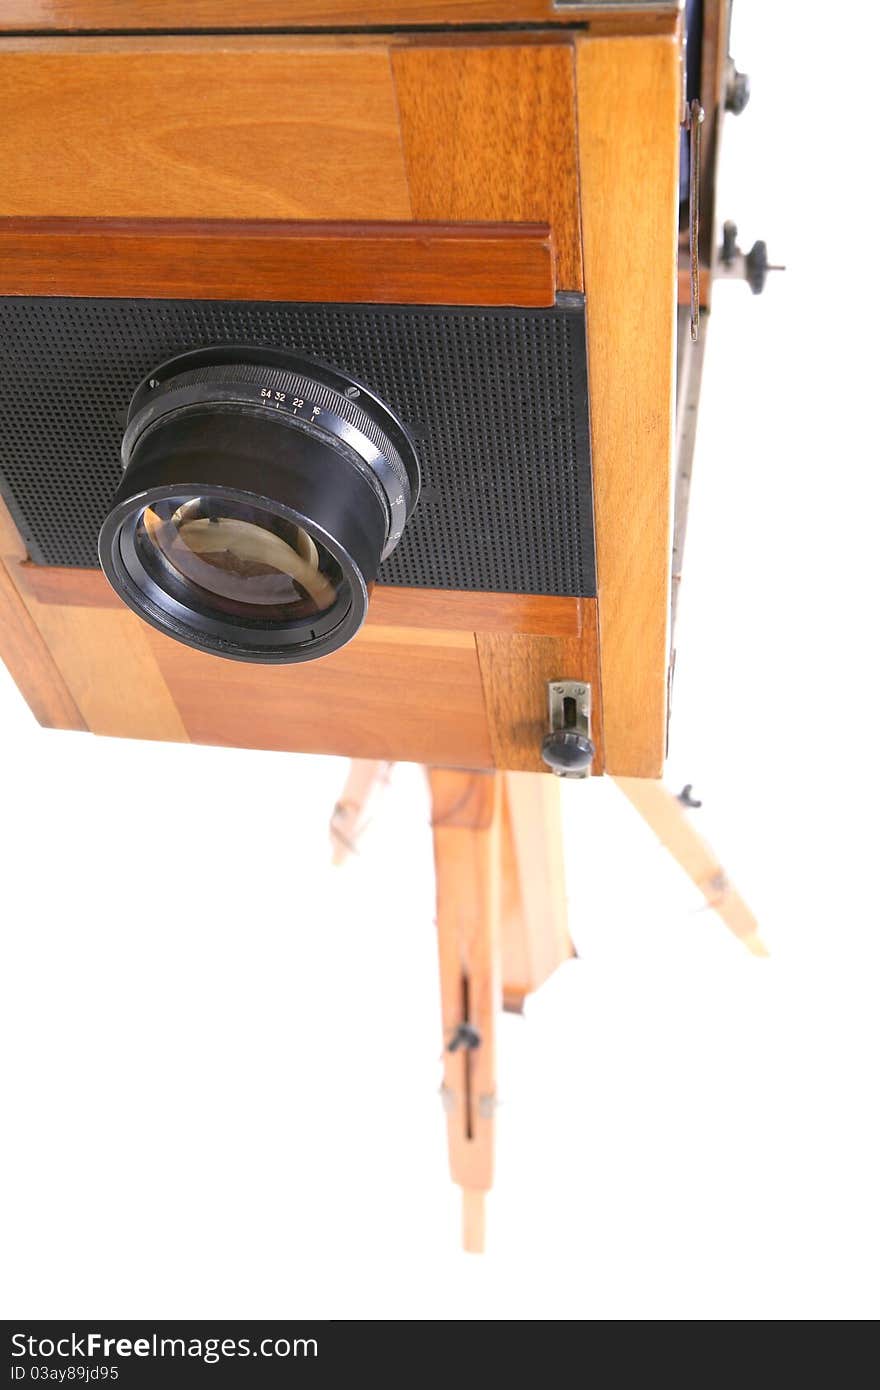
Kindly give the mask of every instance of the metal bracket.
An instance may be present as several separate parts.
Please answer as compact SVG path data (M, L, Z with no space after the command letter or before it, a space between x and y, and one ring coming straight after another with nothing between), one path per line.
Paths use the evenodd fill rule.
M690 332L692 342L698 341L700 318L700 280L699 247L701 130L705 114L699 100L695 99L685 106L684 126L690 137L689 222L689 239L691 310Z
M548 682L548 702L549 730L542 743L542 758L559 777L582 778L589 776L595 749L592 741L591 686L583 681L553 680Z
M591 685L578 681L564 680L548 682L549 727L551 731L574 727L591 736Z

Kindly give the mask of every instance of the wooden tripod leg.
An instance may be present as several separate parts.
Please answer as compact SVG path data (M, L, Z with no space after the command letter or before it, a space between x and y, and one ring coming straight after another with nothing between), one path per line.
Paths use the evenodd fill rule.
M344 789L334 808L329 825L332 849L332 858L334 865L339 866L353 853L357 853L358 841L366 822L370 799L379 787L387 784L393 763L384 761L352 760Z
M503 781L503 811L502 966L504 1009L520 1012L526 996L538 988L558 966L575 954L568 929L563 855L560 786L557 778L541 774L508 772L500 775Z
M447 1115L450 1169L453 1181L463 1188L463 1245L467 1251L480 1252L484 1245L484 1200L493 1178L495 1089L495 1025L500 1002L501 784L496 774L433 770L429 773L437 891L437 918L444 1053L443 1097Z
M617 777L613 780L685 872L704 895L708 905L714 909L728 928L755 955L766 957L768 953L758 934L758 923L746 903L730 883L715 854L694 829L682 804L660 782L643 779Z

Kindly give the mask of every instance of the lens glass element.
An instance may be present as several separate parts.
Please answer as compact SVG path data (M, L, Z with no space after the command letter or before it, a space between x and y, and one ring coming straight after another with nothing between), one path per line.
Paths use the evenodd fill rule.
M323 615L348 598L348 585L334 556L302 526L265 508L241 501L208 496L193 498L170 498L155 502L141 513L136 529L136 546L142 562L154 581L174 595L206 609L260 622L293 622Z

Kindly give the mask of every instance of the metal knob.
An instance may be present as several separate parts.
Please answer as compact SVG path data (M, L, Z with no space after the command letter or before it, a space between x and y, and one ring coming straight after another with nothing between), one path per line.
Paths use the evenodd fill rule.
M745 278L753 294L759 294L763 292L768 271L778 267L770 266L767 245L764 240L757 240L745 257Z
M732 64L728 76L725 99L725 109L732 114L740 115L747 105L750 97L750 80L747 74L738 71Z
M542 741L541 752L542 759L558 776L586 776L589 772L595 753L595 748L590 738L585 733L573 728L568 729L558 729L547 734Z
M585 681L560 679L548 682L548 732L544 735L541 746L541 757L557 776L573 778L589 777L595 752L592 736L591 709L591 687Z
M743 252L737 242L737 225L728 219L723 225L723 238L716 270L717 278L740 278L747 282L753 294L763 293L769 271L785 270L785 266L770 264L766 242L762 240L756 241L748 253Z

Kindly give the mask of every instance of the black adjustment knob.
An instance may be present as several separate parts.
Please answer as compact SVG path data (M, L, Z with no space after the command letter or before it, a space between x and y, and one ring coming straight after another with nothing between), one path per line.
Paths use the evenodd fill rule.
M726 89L725 109L732 114L737 115L741 114L749 102L750 94L750 80L747 74L740 72L734 68Z
M753 294L761 294L765 286L768 270L776 268L769 265L767 242L758 239L747 254L745 260L745 277Z
M556 773L561 776L587 775L596 752L590 738L583 731L573 728L551 731L543 739L541 750L542 759Z
M783 270L786 266L770 264L767 243L763 240L756 241L748 253L742 251L737 242L737 227L735 222L728 220L723 223L723 238L719 253L719 272L729 277L745 279L753 294L762 294L769 272Z

